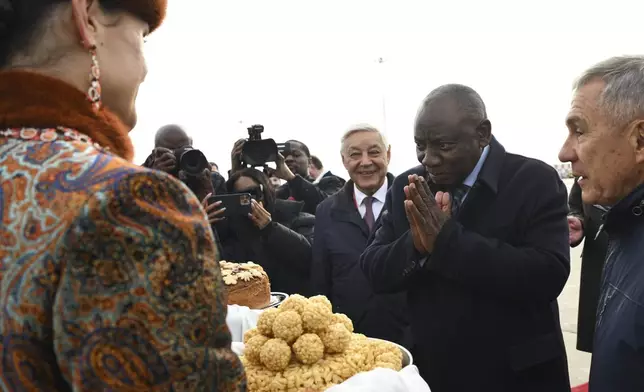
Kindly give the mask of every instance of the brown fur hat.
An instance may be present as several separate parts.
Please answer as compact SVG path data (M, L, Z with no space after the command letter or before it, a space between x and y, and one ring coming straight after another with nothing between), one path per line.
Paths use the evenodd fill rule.
M103 3L109 4L110 8L114 7L129 12L149 24L151 32L157 29L163 21L165 17L167 9L167 0L103 0Z

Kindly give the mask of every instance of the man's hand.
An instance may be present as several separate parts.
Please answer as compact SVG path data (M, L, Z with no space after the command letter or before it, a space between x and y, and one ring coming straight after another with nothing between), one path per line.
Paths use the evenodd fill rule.
M436 193L435 199L438 206L442 212L448 216L451 216L451 197L449 193L440 191Z
M153 169L163 171L167 173L170 173L174 171L177 165L177 161L173 151L167 148L157 147L152 152L154 159L152 166Z
M286 164L284 156L280 153L278 153L275 172L273 172L274 176L282 180L289 181L296 177L295 176Z
M443 211L451 206L449 199L449 195L441 194L440 199L440 206L432 195L428 185L423 178L412 174L409 178L409 185L403 189L407 198L405 202L405 208L415 246L420 253L427 255L432 253L435 241L440 231L445 223L449 218L449 214Z
M251 212L249 215L249 217L253 223L257 228L261 230L265 228L272 221L271 214L263 208L263 206L253 199L251 202Z
M578 217L572 216L568 216L569 236L569 244L572 245L578 244L582 239L584 235L583 230L583 226L581 221Z
M224 220L225 218L223 215L226 209L225 207L220 207L222 203L221 201L217 201L209 205L209 199L213 194L208 194L202 201L202 205L206 211L208 218L208 220L211 225Z
M243 147L246 141L245 139L240 139L235 142L231 154L231 174L243 168L242 165L242 153Z

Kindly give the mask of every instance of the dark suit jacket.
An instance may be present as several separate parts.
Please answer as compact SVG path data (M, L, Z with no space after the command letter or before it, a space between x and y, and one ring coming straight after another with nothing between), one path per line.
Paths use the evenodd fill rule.
M569 201L570 215L578 217L582 222L585 240L583 246L578 314L577 341L577 349L586 352L592 352L597 309L600 293L601 280L608 244L608 235L604 232L597 234L602 223L605 211L599 207L593 205L583 204L581 196L581 190L576 180L570 192ZM572 244L573 248L579 244Z
M494 138L487 160L458 214L447 221L437 237L432 255L422 267L419 262L424 257L415 250L404 210L404 189L409 174L426 175L423 167L414 168L396 178L387 198L386 209L374 238L361 257L361 266L376 292L393 292L408 289L408 300L414 344L413 355L421 373L434 392L497 391L570 392L565 351L556 301L569 275L569 257L566 188L553 168L539 161L508 153Z
M343 313L353 320L355 331L371 337L384 339L403 344L403 335L408 326L408 320L404 293L376 295L359 266L359 257L366 247L370 232L366 224L360 215L354 201L354 183L350 180L340 191L323 201L317 208L315 231L317 235L314 242L311 282L315 293L326 295L332 302L335 313ZM388 177L390 187L394 179L390 173Z

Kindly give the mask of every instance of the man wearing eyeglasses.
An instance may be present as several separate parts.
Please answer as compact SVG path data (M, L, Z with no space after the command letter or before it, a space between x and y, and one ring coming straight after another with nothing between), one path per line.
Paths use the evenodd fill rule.
M361 256L361 266L375 291L381 293L406 291L412 332L414 361L433 392L493 391L570 392L566 356L556 300L570 275L567 212L567 190L554 168L539 161L510 153L493 137L485 106L479 94L467 86L453 84L439 87L426 97L417 114L414 135L419 166L396 178L388 193L379 226L370 244Z

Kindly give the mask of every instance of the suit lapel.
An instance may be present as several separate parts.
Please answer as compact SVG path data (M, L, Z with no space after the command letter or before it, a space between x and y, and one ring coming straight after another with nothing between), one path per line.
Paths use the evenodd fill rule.
M334 220L355 225L361 230L366 237L370 235L368 227L360 215L354 201L353 185L353 181L348 181L338 193L331 210L331 216Z

